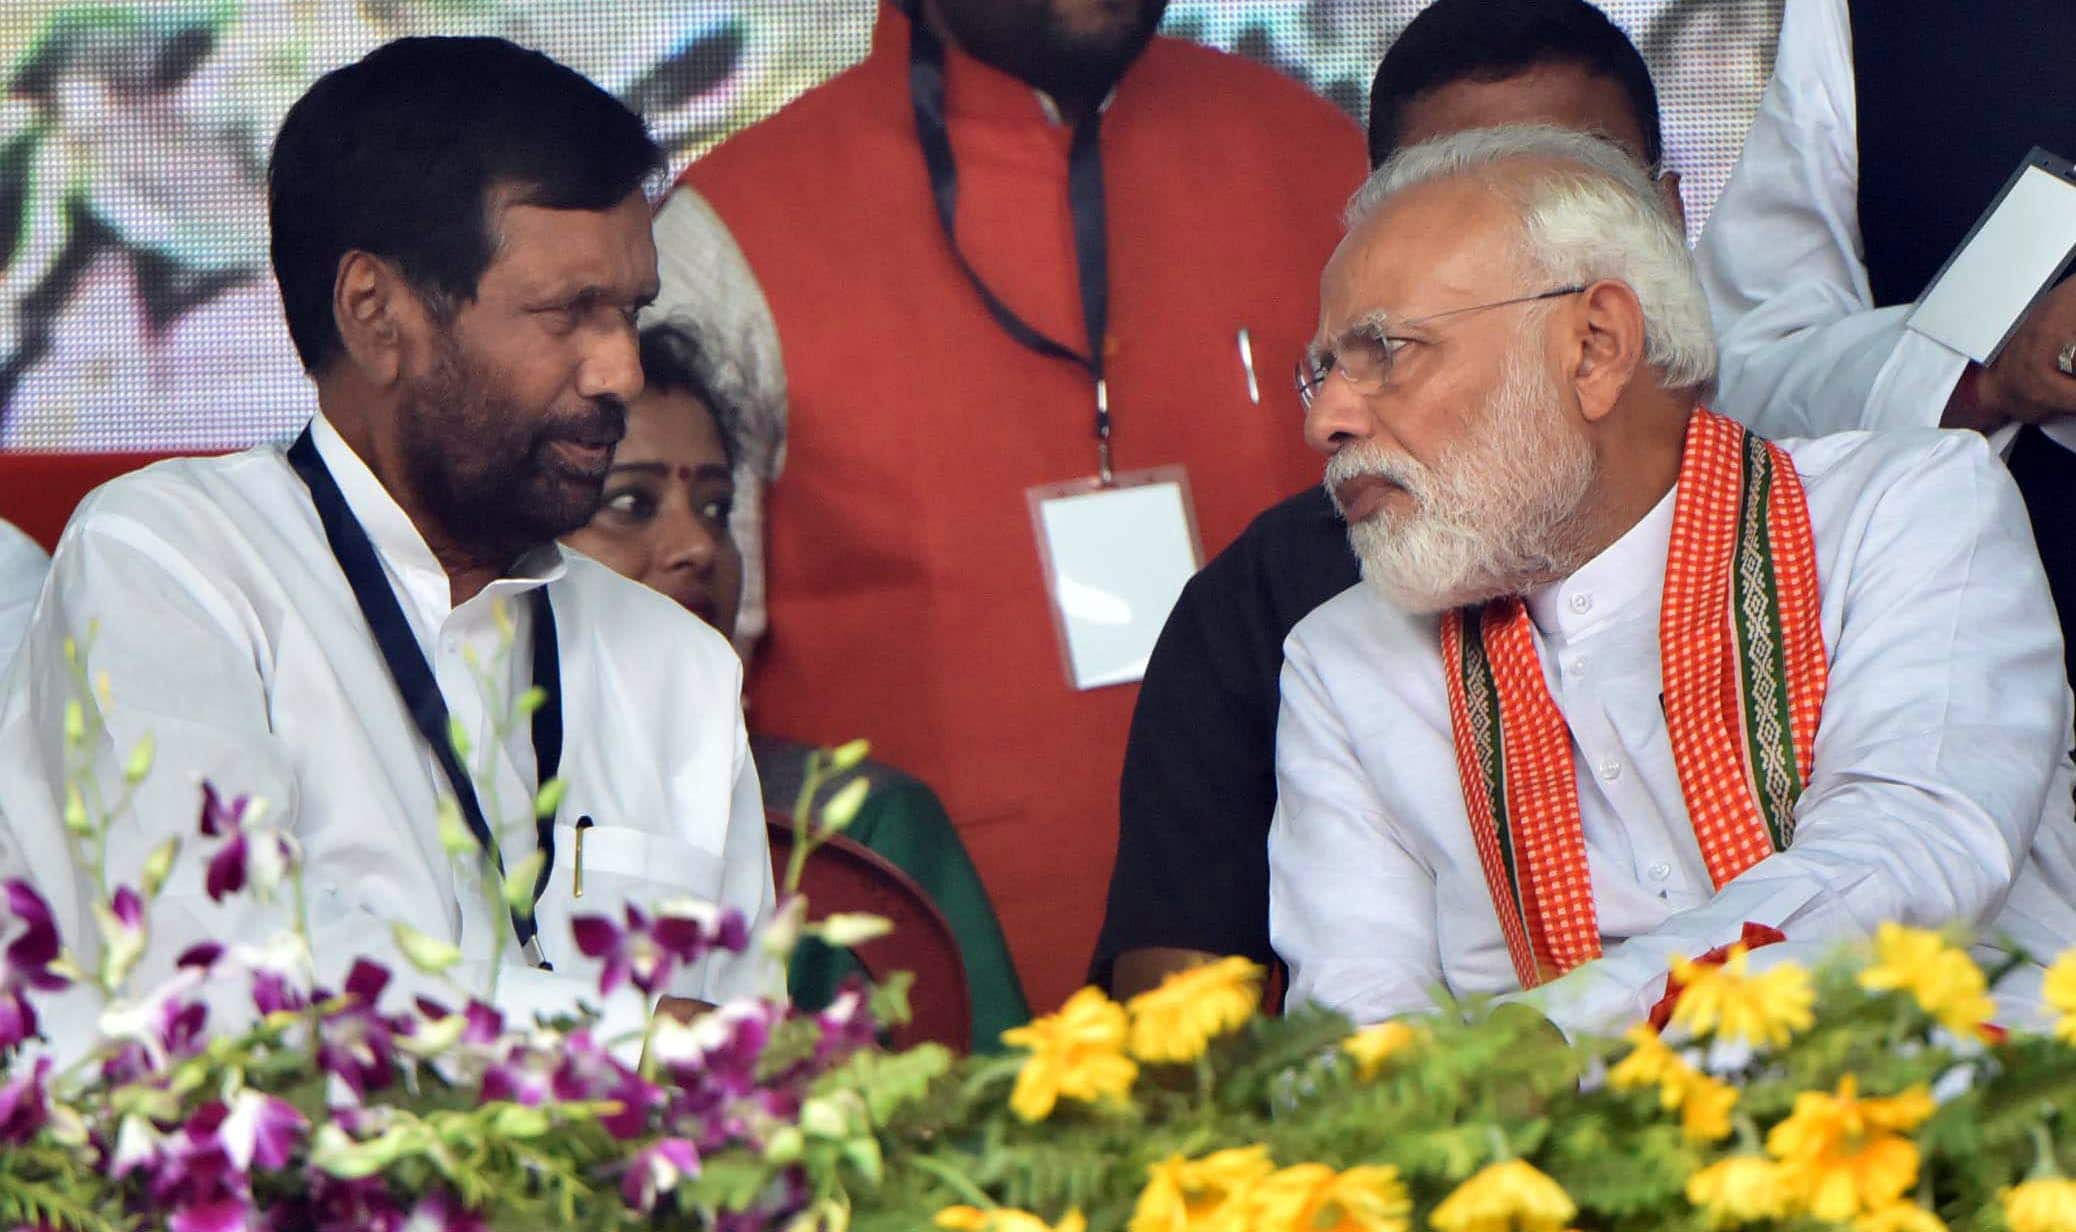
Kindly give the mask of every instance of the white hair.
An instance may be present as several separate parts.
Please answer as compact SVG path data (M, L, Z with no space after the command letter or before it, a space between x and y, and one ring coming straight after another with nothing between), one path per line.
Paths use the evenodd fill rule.
M1399 150L1367 178L1350 201L1344 220L1351 231L1397 194L1418 185L1454 177L1469 177L1494 190L1516 210L1522 223L1518 255L1529 269L1546 277L1553 287L1609 280L1625 283L1638 298L1645 324L1645 357L1666 388L1708 391L1716 375L1717 353L1708 306L1684 235L1648 178L1628 153L1601 137L1545 125L1511 125L1462 131Z

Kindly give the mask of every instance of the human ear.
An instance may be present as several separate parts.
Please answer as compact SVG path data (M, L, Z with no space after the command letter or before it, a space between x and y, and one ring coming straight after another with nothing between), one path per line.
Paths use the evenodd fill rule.
M1611 412L1644 363L1645 344L1644 319L1640 303L1630 287L1616 280L1603 280L1589 285L1580 295L1575 324L1578 359L1572 377L1581 412L1588 422L1597 422Z
M349 360L371 384L386 386L402 377L411 345L430 323L422 302L392 261L355 249L340 259L333 292L334 322Z

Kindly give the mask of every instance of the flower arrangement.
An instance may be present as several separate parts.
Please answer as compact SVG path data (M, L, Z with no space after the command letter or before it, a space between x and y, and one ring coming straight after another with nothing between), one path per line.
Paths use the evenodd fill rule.
M1619 1041L1568 1041L1522 1005L1450 1004L1427 1016L1352 1030L1343 1018L1309 1009L1274 1018L1256 1015L1262 969L1240 958L1196 968L1120 1006L1087 988L1052 1015L1004 1037L1020 1052L965 1062L884 1131L887 1179L857 1201L853 1227L876 1230L930 1226L974 1232L1413 1232L1533 1232L1800 1227L1872 1232L2076 1232L2076 1125L2076 950L2050 968L2044 994L2064 1017L2053 1034L2010 1033L1989 1025L1991 977L1945 935L1886 924L1869 948L1813 972L1790 961L1762 966L1743 942L1706 961L1674 963L1666 1021L1640 1024Z
M1613 1041L1567 1040L1525 1006L1471 1002L1360 1029L1322 1010L1260 1015L1261 967L1234 957L1189 970L1120 1005L1092 988L1004 1038L1010 1053L959 1059L932 1045L892 1054L877 1046L878 1028L906 1013L903 987L851 987L820 1015L795 1012L777 995L727 1004L686 1022L658 1013L634 1041L606 1039L590 1014L523 1024L459 988L451 1006L395 995L391 971L363 960L336 990L316 987L301 912L301 853L258 803L203 789L192 836L154 851L136 885L99 886L92 967L66 949L36 888L8 882L0 938L0 1228L503 1230L682 1227L742 1232L1416 1232L1701 1232L1776 1227L1878 1232L2076 1232L2076 951L2049 968L2042 994L2063 1017L2048 1034L1992 1027L1994 978L1947 936L1894 925L1822 969L1757 961L1748 942L1672 968L1666 1014ZM809 816L818 783L865 755L855 744L815 756L796 822L802 834L773 925L754 937L740 919L696 904L628 905L574 922L578 947L601 962L600 991L663 988L672 970L715 949L786 951L801 934L847 943L873 934L875 921L837 915L811 923L795 890L805 853L856 813L856 790ZM188 844L201 846L209 895L285 894L296 907L291 933L258 946L204 943L179 956L170 980L139 993L130 982L150 949L152 908ZM82 771L65 814L84 869L99 883L124 796L105 802ZM63 1065L43 1041L52 1000L84 992L100 1000L95 1037ZM82 763L105 739L81 654L66 739ZM397 952L422 975L450 972L459 956L444 942L397 929ZM119 777L131 789L152 771L149 744L132 751ZM456 841L449 850L492 871L496 858ZM211 1019L229 999L243 1017Z
M455 983L451 1003L396 994L391 970L361 959L335 989L316 985L303 903L301 855L291 835L269 825L263 803L203 788L193 833L152 851L138 884L106 885L110 840L155 757L148 741L128 754L116 799L104 799L91 762L106 740L107 680L90 683L83 648L67 644L76 695L65 715L69 789L64 818L86 881L99 888L90 908L98 936L90 967L64 948L45 897L24 880L7 882L0 957L0 1228L228 1232L239 1229L404 1230L833 1227L843 1223L851 1190L870 1188L884 1173L876 1130L889 1109L920 1094L952 1061L941 1047L885 1056L874 1046L879 1027L906 1014L902 988L849 987L819 1015L789 1009L782 994L728 1003L687 1021L659 1011L633 1039L606 1039L589 1009L553 1021L517 1022ZM838 945L872 931L855 916L808 922L795 864L768 935L753 939L739 915L691 902L574 918L575 946L601 963L600 998L628 985L650 995L710 951L769 946L776 971L800 935L825 935ZM287 896L292 929L259 945L201 943L178 955L170 979L142 991L131 984L151 945L151 912L187 848L200 846L208 898ZM523 861L509 880L450 814L439 828L453 858L479 866L502 923L508 886L533 883ZM456 947L397 924L395 949L422 977L444 978L462 958ZM90 1040L48 1038L53 1006L85 996L98 1001ZM805 793L798 821L803 851L840 829L858 803L841 797L811 817ZM811 779L862 760L863 744L816 755ZM550 808L559 788L549 783L534 806ZM521 696L510 709L522 715L539 701ZM470 741L457 730L453 743L466 760Z

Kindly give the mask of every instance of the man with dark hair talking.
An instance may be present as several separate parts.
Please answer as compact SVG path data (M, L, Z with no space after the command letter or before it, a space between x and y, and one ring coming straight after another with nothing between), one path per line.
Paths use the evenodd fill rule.
M1123 995L1152 986L1166 973L1215 954L1241 954L1269 962L1267 840L1276 795L1273 760L1283 639L1301 617L1359 580L1344 525L1323 488L1314 485L1268 510L1190 582L1170 616L1149 664L1132 723L1122 781L1118 855L1092 977ZM1534 121L1606 136L1655 173L1662 149L1656 94L1642 57L1621 30L1586 0L1439 0L1417 16L1385 55L1371 95L1369 153L1374 166L1400 147L1464 129ZM1654 178L1669 210L1679 216L1678 177L1659 171Z
M692 898L760 917L774 901L759 793L739 712L739 665L723 638L670 600L554 543L591 517L642 375L633 320L658 281L644 188L662 161L641 120L585 78L541 55L495 39L404 39L323 77L286 115L269 168L273 263L294 343L316 386L319 412L291 447L161 463L102 488L73 517L0 711L0 806L12 843L75 943L91 936L88 891L65 844L67 639L76 636L112 685L98 703L96 769L112 781L128 749L153 737L158 763L135 798L136 839L110 849L108 882L129 884L161 837L192 831L206 779L220 796L264 798L264 822L301 848L315 976L332 987L356 955L385 959L393 921L460 948L465 971L502 964L511 1005L569 1011L597 979L571 938L571 912ZM203 938L260 942L284 922L245 897L213 901L191 856L155 905L156 956ZM664 992L709 1002L763 988L755 961L720 952L682 971ZM533 894L493 916L482 884L494 862ZM477 846L435 821L449 798ZM566 786L557 809L532 803L551 778ZM522 719L517 699L533 689L540 704Z

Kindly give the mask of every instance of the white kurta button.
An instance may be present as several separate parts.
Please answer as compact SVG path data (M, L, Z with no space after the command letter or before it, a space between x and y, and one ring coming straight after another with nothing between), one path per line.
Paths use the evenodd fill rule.
M1567 669L1571 674L1580 675L1585 673L1588 663L1587 657L1581 655L1575 655L1568 661Z
M1568 601L1570 607L1573 612L1580 614L1588 613L1593 605L1592 595L1588 592L1578 592L1571 595Z
M1653 880L1664 881L1669 877L1671 870L1669 863L1660 860L1649 865L1646 872Z
M1611 756L1602 760L1597 767L1598 776L1605 781L1613 781L1619 778L1622 772L1622 763L1617 759Z

